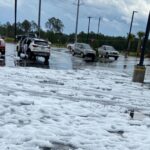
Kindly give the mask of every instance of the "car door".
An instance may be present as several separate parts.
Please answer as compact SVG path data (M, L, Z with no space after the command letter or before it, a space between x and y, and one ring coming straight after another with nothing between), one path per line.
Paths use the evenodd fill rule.
M79 45L81 44L75 44L75 53L79 54L79 48L80 46Z
M82 43L81 45L80 43L78 52L79 54L84 53L83 47Z
M102 46L102 55L105 55L106 53L106 47L104 46Z

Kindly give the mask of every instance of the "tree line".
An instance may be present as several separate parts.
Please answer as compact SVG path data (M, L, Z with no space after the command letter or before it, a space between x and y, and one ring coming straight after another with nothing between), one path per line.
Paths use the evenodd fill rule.
M128 45L130 50L131 51L135 51L139 52L142 42L142 40L144 36L144 32L138 32L137 35L130 34L129 36L127 35L129 39L129 43L127 46L127 37L117 36L111 36L100 34L99 34L92 32L89 33L89 40L87 40L88 34L82 31L78 35L78 42L81 42L88 43L94 48L96 48L104 44L107 45L112 45L118 50L126 50ZM46 30L41 29L40 33L41 38L43 38L50 41L54 44L66 45L68 43L73 43L75 39L75 35L74 33L70 34L67 34L63 33L64 26L63 22L60 19L53 17L49 19L48 19L45 25ZM22 22L18 22L17 25L17 34L20 35L25 34L30 32L34 33L38 35L38 26L36 22L32 21L25 20ZM7 37L14 38L14 24L12 24L9 22L8 22L4 24L0 24L0 35ZM147 50L150 50L150 41L149 41L147 46Z

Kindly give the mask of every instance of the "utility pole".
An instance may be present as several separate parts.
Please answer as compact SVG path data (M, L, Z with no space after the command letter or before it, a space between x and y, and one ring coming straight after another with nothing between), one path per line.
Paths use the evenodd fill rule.
M150 13L149 11L148 22L147 20L147 25L144 38L141 50L141 54L139 64L135 66L134 71L133 78L133 82L138 82L143 83L144 81L145 76L146 68L144 64L144 58L146 46L148 40L150 29Z
M132 13L131 24L130 22L130 27L128 35L127 44L127 51L125 55L126 59L127 58L129 51L129 49L130 47L129 48L130 42L129 43L130 38L132 27L134 15L134 13L137 13L137 11L133 11Z
M40 30L41 17L41 0L39 0L39 8L38 21L38 32L40 38L40 32L41 28Z
M14 33L15 32L14 34L15 38L14 36L16 42L17 27L17 0L15 0L15 18L14 31L15 29Z
M97 33L99 36L100 28L101 17L99 17L98 26L98 31Z
M144 60L145 51L147 42L148 40L150 29L150 11L149 13L148 20L145 34L143 42L141 51L141 55L140 59L139 66L143 66Z
M87 39L87 43L89 43L89 38L90 26L91 18L93 18L89 16L88 19L89 19L88 24L88 30Z
M77 39L78 29L78 24L79 16L80 4L80 0L78 0L77 9L76 21L75 34L75 43L77 43Z

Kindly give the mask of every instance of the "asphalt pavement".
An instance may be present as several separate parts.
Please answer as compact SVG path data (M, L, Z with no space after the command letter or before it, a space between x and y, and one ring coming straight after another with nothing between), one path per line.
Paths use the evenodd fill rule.
M139 62L139 58L134 57L130 57L126 58L122 55L121 54L119 58L116 62L113 58L107 59L103 58L95 62L86 61L82 58L79 56L72 56L68 49L64 48L52 48L51 51L51 56L48 64L44 64L44 59L42 58L36 58L38 59L34 62L22 59L23 60L18 60L18 58L16 56L16 50L15 52L16 46L13 44L6 43L6 53L5 60L1 59L0 60L0 65L3 66L15 67L17 66L32 67L36 67L49 69L62 70L81 69L100 69L111 70L115 70L119 72L123 72L129 74L131 77L133 74L135 64L136 66ZM146 67L146 73L145 80L150 81L150 59L145 59L144 63Z

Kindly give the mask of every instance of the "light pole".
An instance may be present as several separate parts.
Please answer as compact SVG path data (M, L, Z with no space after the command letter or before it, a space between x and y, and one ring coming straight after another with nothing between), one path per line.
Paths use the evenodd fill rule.
M144 60L144 56L145 52L146 44L148 40L150 29L150 11L149 13L148 20L145 34L142 46L141 50L141 54L140 59L139 66L143 66Z
M78 0L77 9L76 21L75 34L75 43L77 43L77 39L78 27L79 13L80 8L79 10L80 6L80 0Z
M87 39L87 43L89 43L89 38L90 26L91 18L93 18L89 16L88 19L89 19L88 24L88 30Z
M129 42L130 38L132 27L134 17L134 13L137 13L137 11L133 11L132 14L132 16L130 26L128 37L127 42L127 51L125 55L126 58L128 55L129 50L130 46L129 47L130 43L130 40Z
M14 34L15 38L14 36L16 42L17 27L17 0L15 0L15 18L14 31L15 29L14 33L15 32Z
M99 17L98 26L98 30L97 34L99 35L100 31L100 29L101 17Z
M39 0L39 7L38 20L38 32L40 38L40 29L41 17L41 0Z
M133 81L134 82L138 82L143 83L144 81L145 76L146 68L144 65L144 58L146 46L148 40L150 29L150 11L149 14L147 24L146 30L142 46L141 50L141 54L139 64L135 66L134 70Z

